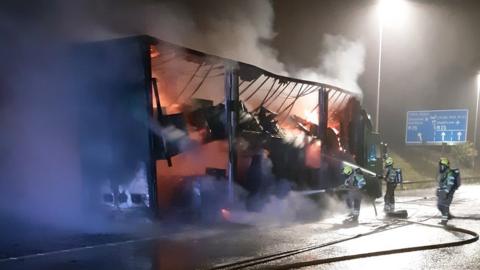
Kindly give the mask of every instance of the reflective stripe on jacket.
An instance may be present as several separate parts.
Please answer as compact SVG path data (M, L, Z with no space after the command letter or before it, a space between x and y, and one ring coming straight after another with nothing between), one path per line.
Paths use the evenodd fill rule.
M438 185L439 189L444 190L447 192L450 192L452 188L455 184L455 176L453 170L449 169L447 171L443 173L439 173L437 177Z
M361 189L366 185L366 182L364 176L361 174L355 173L354 171L345 181L345 186L350 187Z

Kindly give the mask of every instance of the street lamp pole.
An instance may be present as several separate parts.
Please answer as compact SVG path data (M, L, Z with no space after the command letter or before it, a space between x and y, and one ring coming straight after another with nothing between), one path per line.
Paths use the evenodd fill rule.
M381 78L382 72L381 73L382 61L383 37L384 27L394 20L396 25L401 22L403 17L406 15L406 0L378 0L377 10L379 31L378 39L379 37L378 58L378 66L377 89L376 109L375 122L375 130L378 134L379 130L380 102L381 82Z
M480 94L480 71L477 75L476 81L477 87L477 91L476 108L475 117L474 132L474 136L473 141L475 149L477 149L477 137L478 119L479 104ZM475 167L475 159L474 157L473 164L474 169Z
M381 77L381 71L382 53L383 33L383 18L384 17L380 16L379 21L379 39L378 60L378 69L377 86L377 90L376 109L375 132L378 133L379 131L379 113L380 97Z

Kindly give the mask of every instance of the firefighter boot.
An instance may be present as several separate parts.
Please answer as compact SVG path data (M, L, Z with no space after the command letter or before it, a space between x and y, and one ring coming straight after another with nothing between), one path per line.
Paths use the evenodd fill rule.
M348 217L343 221L343 224L357 224L358 222L358 216L352 215Z
M442 215L441 220L439 223L441 225L445 225L443 226L447 225L448 220L448 216L444 215Z
M394 212L394 207L393 205L389 203L385 203L384 206L384 212L388 214Z
M358 209L353 209L347 217L343 222L345 224L356 224L358 223L359 211Z

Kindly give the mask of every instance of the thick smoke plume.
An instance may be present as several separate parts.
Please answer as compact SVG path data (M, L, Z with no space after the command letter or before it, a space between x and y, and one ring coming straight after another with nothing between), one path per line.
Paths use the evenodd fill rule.
M302 69L295 73L294 76L313 81L316 81L325 83L340 87L360 95L362 94L361 90L357 82L359 77L364 71L365 49L363 45L357 41L351 41L344 37L326 34L323 41L323 49L318 56L319 65L317 67Z
M107 0L102 2L94 1L87 1L73 6L62 4L67 13L73 13L72 31L68 35L79 40L103 39L113 37L147 34L161 39L208 53L249 63L286 76L284 64L277 59L277 51L268 44L276 36L273 30L274 16L274 11L270 1L261 0L229 1L216 1L212 0L198 1L115 1ZM79 29L75 24L81 24Z
M149 1L137 2L125 1L115 2L106 1L102 4L85 4L75 7L76 18L81 22L85 19L95 31L86 31L82 28L74 29L75 37L83 39L102 38L140 34L148 34L181 45L209 53L259 66L277 74L296 77L309 80L327 83L344 88L357 94L361 94L361 90L357 83L357 79L364 72L365 47L358 41L351 41L345 37L326 34L319 42L323 42L322 50L316 56L318 60L318 67L300 69L293 72L286 72L294 68L279 60L278 53L270 44L276 36L273 27L275 16L272 3L266 0L222 1L207 0L208 1ZM111 14L105 17L105 13ZM93 8L97 11L92 13Z
M364 70L365 48L359 41L351 41L345 37L326 34L319 42L323 44L321 52L316 56L319 62L317 67L301 69L293 72L286 72L291 69L288 64L278 59L278 52L268 44L274 39L276 34L273 29L274 19L274 11L270 1L260 1L249 0L237 2L202 1L200 6L162 5L145 9L148 14L147 31L152 35L196 49L221 56L241 61L258 66L278 74L331 84L361 95L361 90L357 81ZM201 21L195 15L200 9Z

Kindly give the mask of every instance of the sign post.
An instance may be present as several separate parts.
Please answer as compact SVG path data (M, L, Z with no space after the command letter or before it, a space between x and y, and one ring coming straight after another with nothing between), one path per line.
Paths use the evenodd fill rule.
M467 138L468 118L468 110L464 109L460 109L456 110L441 110L419 111L407 111L405 143L410 145L417 144L437 145L446 144L454 144L465 143Z

